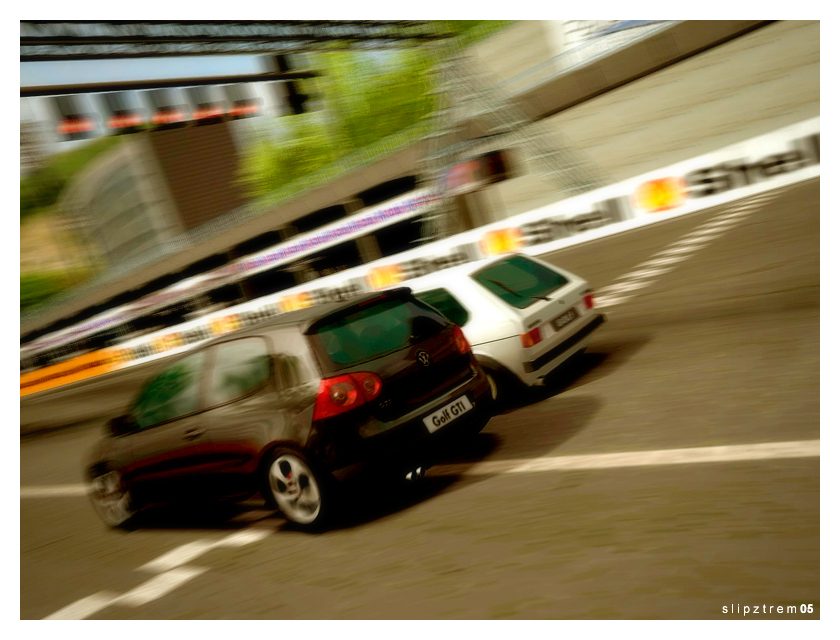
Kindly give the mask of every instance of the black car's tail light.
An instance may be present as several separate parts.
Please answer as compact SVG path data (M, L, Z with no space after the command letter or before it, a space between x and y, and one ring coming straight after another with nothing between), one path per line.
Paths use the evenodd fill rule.
M326 419L360 407L376 398L381 391L382 381L376 374L368 372L358 372L327 378L321 380L315 404L313 419L318 420Z
M460 327L455 326L453 330L453 336L455 345L457 349L460 354L465 354L470 351L471 347L468 341L464 335Z

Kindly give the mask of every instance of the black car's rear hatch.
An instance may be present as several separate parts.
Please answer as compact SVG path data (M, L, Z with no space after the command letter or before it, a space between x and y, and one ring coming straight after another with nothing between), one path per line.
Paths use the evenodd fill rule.
M363 299L356 303L337 310L313 323L307 330L323 374L328 378L362 372L374 373L381 382L381 387L367 406L373 415L383 421L395 420L467 380L473 375L470 353L459 329L431 308L415 299L408 289L399 289Z

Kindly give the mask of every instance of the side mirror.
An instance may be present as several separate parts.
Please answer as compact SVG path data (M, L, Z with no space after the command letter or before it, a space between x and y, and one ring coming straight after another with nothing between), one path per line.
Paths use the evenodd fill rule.
M125 414L112 419L107 423L107 430L110 435L116 437L123 436L136 430L136 424L133 418L130 414Z

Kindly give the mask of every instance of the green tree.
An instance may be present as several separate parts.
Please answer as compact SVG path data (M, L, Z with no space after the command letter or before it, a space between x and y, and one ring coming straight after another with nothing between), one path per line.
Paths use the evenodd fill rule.
M35 307L67 289L80 284L90 277L90 270L78 269L73 270L29 273L20 275L20 311L22 312Z
M340 156L340 150L331 144L327 125L324 121L323 114L309 113L287 118L290 122L279 143L271 140L263 140L244 158L242 170L244 181L251 194L257 196L267 194L281 186L311 174L332 163Z
M313 183L330 178L325 170L332 165L334 173L339 171L336 161L358 153L364 156L366 149L400 133L410 134L426 116L435 111L434 83L437 46L382 52L359 52L337 51L319 54L314 65L324 74L315 82L325 108L322 112L283 117L284 131L279 140L259 142L244 159L240 173L248 190L252 196L277 198L288 194L286 188L294 183L305 184L307 176ZM456 35L458 46L465 46L505 27L511 21L437 21L440 31Z
M252 196L265 196L297 180L313 175L349 155L361 151L384 138L412 127L434 108L430 77L434 60L430 52L414 50L401 52L377 53L332 52L321 55L317 64L324 74L318 81L318 91L322 94L324 109L313 113L283 117L284 129L279 141L263 140L244 158L242 169L243 179Z
M327 110L333 125L333 131L347 150L361 149L388 136L406 129L417 123L434 108L434 99L431 93L434 58L429 51L413 49L383 54L357 54L345 52L327 54L322 57L326 76L322 82Z

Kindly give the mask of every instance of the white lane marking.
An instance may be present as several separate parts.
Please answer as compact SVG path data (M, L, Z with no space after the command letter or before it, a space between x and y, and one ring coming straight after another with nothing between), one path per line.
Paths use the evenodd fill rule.
M774 191L770 191L759 194L752 195L745 200L748 202L760 202L773 199L777 194L775 189Z
M670 246L672 247L662 251L654 255L665 257L665 256L669 256L688 253L696 251L697 247L688 247Z
M620 277L613 283L602 288L595 293L596 306L603 307L614 306L633 298L633 293L653 284L655 278L673 270L677 264L689 258L697 251L724 234L732 227L740 223L745 216L750 215L762 204L775 198L777 194L765 194L761 199L753 198L738 203L722 212L678 239L645 261L637 265L628 273Z
M144 605L165 595L197 576L207 571L204 567L180 567L155 576L137 587L113 600L111 604L119 604L137 607Z
M667 257L653 258L639 264L638 267L652 266L665 265L670 265L681 261L685 258L678 256L671 256ZM670 272L670 269L666 270Z
M141 566L139 570L160 573L172 570L193 560L211 550L221 547L242 547L262 540L272 533L267 530L243 529L218 540L199 539L177 547Z
M615 292L621 292L635 290L649 285L649 282L639 281L626 282L622 281L601 289L603 293Z
M140 571L149 571L159 573L169 571L189 562L217 546L217 541L212 541L204 539L200 539L180 546L139 567Z
M616 305L621 303L630 298L627 296L616 296L604 295L606 296L595 297L595 306L598 308L603 308Z
M50 620L78 620L86 618L111 604L117 598L117 594L105 591L97 593L77 601L51 614L43 619Z
M725 220L716 223L714 226L708 226L700 227L684 237L690 238L694 238L724 233L731 227L739 224L740 220Z
M532 473L554 471L587 470L655 466L796 458L819 457L820 440L807 440L739 445L733 445L595 454L549 457L526 460L508 460L442 465L430 468L429 473L435 475L488 475L514 473Z
M714 230L716 231L689 236L674 244L673 247L686 247L692 250L699 249L695 245L708 243L711 240L721 236L724 232L720 230Z
M136 607L144 605L165 595L197 576L208 570L201 567L182 567L155 576L131 590L121 595L106 591L100 592L77 601L49 615L44 619L79 620L87 618L103 609L116 604Z
M88 491L87 485L81 484L70 484L66 485L54 485L40 486L20 487L20 499L29 498L73 497L83 496L87 495Z
M622 277L623 279L630 280L638 278L645 278L665 273L671 270L668 267L659 267L641 268L631 272Z
M705 225L697 229L707 231L724 231L740 223L740 218L729 218L725 219L721 219L712 224Z
M735 221L739 221L743 218L755 212L755 209L750 208L752 209L748 209L723 215L716 219L722 221L732 222Z
M271 529L245 529L233 533L219 540L214 541L201 539L179 546L141 566L138 570L154 572L158 574L151 578L134 589L121 595L117 595L110 592L101 592L78 601L48 616L49 619L83 619L108 606L115 604L131 606L141 606L163 596L207 570L201 567L182 566L216 547L232 548L241 547L261 541L272 534Z
M47 619L83 619L108 606L116 604L138 607L144 605L167 594L197 576L207 571L206 568L182 565L213 549L223 547L242 547L262 540L272 534L272 529L246 529L231 534L217 541L201 539L182 545L143 565L139 569L143 571L151 571L157 574L132 590L120 595L109 592L100 592L71 604L50 615Z

